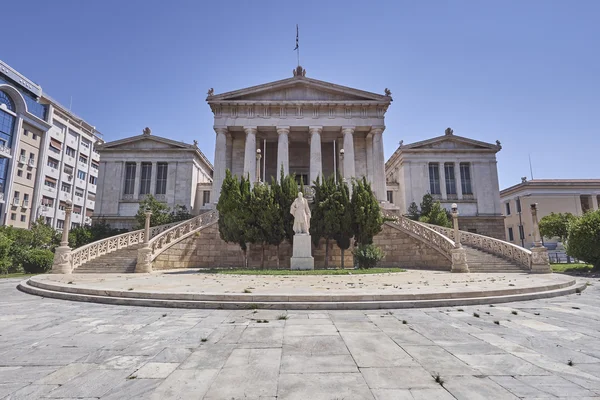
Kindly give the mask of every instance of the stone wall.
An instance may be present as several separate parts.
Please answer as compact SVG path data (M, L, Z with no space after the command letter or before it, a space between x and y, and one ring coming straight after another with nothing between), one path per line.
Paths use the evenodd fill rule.
M506 240L506 236L504 220L504 216L494 216L460 217L459 215L459 230L470 232L502 240ZM518 235L517 231L516 235Z
M227 243L220 239L217 222L174 245L158 256L154 263L153 268L157 270L180 268L212 268L216 267L231 268L239 268L243 266L243 254L237 245ZM419 241L391 226L384 224L384 231L375 237L375 244L381 247L387 255L381 265L385 267L396 267L438 269L450 270L450 261L424 243ZM251 268L261 268L262 247L250 245L248 261ZM283 243L279 248L280 268L289 269L292 250L288 243ZM323 268L325 259L325 242L323 239L316 248L312 247L316 268ZM275 268L277 264L277 250L275 246L267 246L265 250L265 268ZM334 241L330 241L330 267L341 267L341 252ZM353 266L353 258L349 249L344 255L344 263L346 267Z

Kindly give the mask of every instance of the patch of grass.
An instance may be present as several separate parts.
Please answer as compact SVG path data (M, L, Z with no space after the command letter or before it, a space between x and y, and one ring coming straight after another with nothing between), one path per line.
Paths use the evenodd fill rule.
M135 379L138 377L135 375L131 375L126 378L126 379L130 380Z
M166 312L165 314L162 314L162 317L167 317L167 316Z
M473 316L477 318L480 318L480 314L479 314L475 312L474 314L473 312Z
M567 365L572 366L574 366L574 363L570 358L567 363Z
M500 323L497 319L496 321L495 319L494 324L499 325L500 325Z
M518 315L518 312L514 310L511 312L513 315Z
M16 273L11 273L13 274L0 274L0 279L19 278L24 278L34 276L39 274Z
M132 291L135 289L133 288L129 288L128 291Z
M250 304L247 306L249 310L250 309L255 310L259 308L259 305L254 303L253 303L251 304Z
M402 320L402 324L407 324L408 322L406 320Z
M207 342L208 338L204 337L202 339L201 337L201 342Z
M249 289L248 288L244 289L243 293L251 293L253 292Z
M68 281L67 284L73 284L73 281Z
M443 378L441 377L439 373L435 373L435 375L433 376L436 383L437 383L441 386L443 386L445 382Z
M464 309L460 308L456 310L459 312L464 312Z
M593 266L589 264L581 263L570 263L572 264L564 263L560 263L556 264L550 264L553 272L569 274L587 274L593 272Z
M266 320L258 320L255 322L260 323L269 323L269 321L265 319Z
M281 314L276 318L279 320L287 320L289 318L287 314Z
M219 274L242 275L355 275L372 274L395 273L406 272L406 269L396 268L372 268L370 269L326 269L304 270L289 270L263 269L259 270L249 269L202 269L198 271L198 273L207 274Z
M573 306L572 309L574 309L579 310L580 308L581 307Z

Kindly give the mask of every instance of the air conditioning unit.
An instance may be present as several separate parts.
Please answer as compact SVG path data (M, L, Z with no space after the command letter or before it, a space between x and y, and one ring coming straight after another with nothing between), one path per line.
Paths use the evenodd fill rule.
M24 164L26 163L27 159L25 155L21 155L19 159L19 163Z
M19 206L20 202L20 199L18 197L14 197L16 198L13 198L13 205L15 206Z
M28 161L28 166L30 167L34 167L35 165L35 160L32 158L31 157Z
M73 176L72 175L68 175L68 179L70 182L73 178Z
M23 206L24 208L29 206L29 200L24 200L22 204L22 208Z

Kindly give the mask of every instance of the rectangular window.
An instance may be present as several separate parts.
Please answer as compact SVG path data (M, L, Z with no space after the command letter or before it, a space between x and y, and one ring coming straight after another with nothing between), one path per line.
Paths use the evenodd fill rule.
M98 164L93 161L92 160L91 167L92 168L96 170L98 170L99 167Z
M61 190L64 192L71 193L71 185L63 182L61 186Z
M95 184L93 185L97 184L97 177L95 177L91 175L89 177L89 183L91 184Z
M63 229L64 227L64 220L57 219L56 224L56 228L59 229Z
M139 194L141 195L150 194L150 189L152 170L152 163L148 162L141 162L141 178Z
M89 149L90 147L90 142L88 140L84 139L83 138L81 144L84 148L85 147Z
M24 130L23 134L25 135L23 136L28 136L29 132L30 131Z
M157 168L156 185L155 194L166 194L167 178L168 167L168 163L162 163L157 163Z
M50 217L46 217L45 221L46 225L51 226L52 222L52 218Z
M11 220L14 220L12 221L16 220L16 213L11 213Z
M80 215L82 211L82 207L80 206L74 205L73 208L73 213L76 214Z
M76 142L78 141L78 137L79 135L74 131L70 129L69 128L68 134L69 132L69 139L74 141Z
M523 225L520 225L519 227L519 231L520 239L523 240L525 238L524 229Z
M29 194L25 193L23 197L24 198L24 202L27 202L29 199Z
M92 217L93 213L93 210L88 208L87 207L85 212L86 212L85 216L86 214L86 217Z
M26 222L26 215L21 215L20 218L21 222Z
M451 196L457 194L456 185L455 168L453 163L445 163L444 165L446 189L447 195Z
M513 228L511 227L509 227L508 230L509 241L514 241L514 237Z
M54 199L49 197L43 196L42 201L42 205L49 207L53 207L54 205Z
M510 202L506 202L508 203L505 203L506 213L507 216L511 215L511 213Z
M14 194L14 199L18 200L20 197L20 193L19 191L15 191Z
M387 200L388 202L393 204L393 191L387 191Z
M69 175L73 175L73 171L74 171L73 167L66 165L64 165L63 170L63 172Z
M56 179L50 177L46 177L44 182L45 186L51 187L52 188L56 188Z
M521 204L520 199L516 199L516 209L517 213L521 213Z
M437 195L441 194L440 184L439 171L439 164L435 163L430 163L429 166L430 193L430 194L435 195Z
M87 195L88 200L95 201L95 197L96 197L95 193L89 192L88 193L88 197Z
M210 203L210 191L203 191L203 205L211 204Z
M75 149L72 148L68 146L66 148L66 154L71 157L75 157L76 153Z
M20 168L17 173L18 176L21 177L23 176L23 172Z
M78 170L78 179L85 180L86 178L86 173L80 170Z
M60 201L59 206L59 210L64 211L65 211L66 205L66 203L62 201Z
M27 173L26 179L27 178L29 180L31 180L32 176L32 174L31 173Z
M470 170L470 164L468 163L460 163L460 167L461 185L463 195L472 195L473 193L472 188L472 184Z
M84 193L84 189L77 187L75 189L75 196L79 197L83 197Z
M58 168L59 164L59 161L51 157L48 157L47 165L52 168Z
M85 164L87 164L88 159L87 158L85 155L80 154L79 157L79 162Z
M67 127L63 124L54 119L53 121L53 125L62 132L64 132L66 128Z
M132 162L127 162L125 165L125 180L124 195L134 195L134 190L136 170L136 163Z

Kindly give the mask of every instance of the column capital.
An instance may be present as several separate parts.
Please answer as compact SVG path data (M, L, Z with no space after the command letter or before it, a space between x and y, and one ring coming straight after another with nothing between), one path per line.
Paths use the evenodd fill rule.
M244 126L243 128L246 134L256 134L257 132L257 126Z
M372 126L370 130L369 134L375 135L382 134L385 129L385 126Z
M355 130L355 126L342 126L341 131L344 134L353 134Z
M278 126L277 125L276 130L279 135L284 134L289 134L290 130L290 126Z
M323 126L309 126L309 132L311 135L316 133L317 134L321 134L323 129Z
M217 135L219 134L223 134L227 136L229 134L228 127L226 126L214 126L213 128Z

